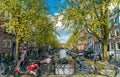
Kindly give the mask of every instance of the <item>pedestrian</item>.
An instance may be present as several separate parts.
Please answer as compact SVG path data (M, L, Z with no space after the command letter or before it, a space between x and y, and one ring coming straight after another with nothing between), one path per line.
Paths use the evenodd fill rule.
M110 54L109 57L108 62L110 63L114 62L112 61L113 59L114 54Z

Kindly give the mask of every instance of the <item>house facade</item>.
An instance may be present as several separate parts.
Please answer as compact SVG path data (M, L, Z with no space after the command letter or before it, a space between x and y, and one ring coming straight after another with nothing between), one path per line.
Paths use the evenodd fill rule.
M112 30L110 31L108 39L108 54L114 54L114 58L118 58L116 59L120 58L120 15L115 19L113 20L115 20L115 24ZM102 45L95 37L91 35L92 36L87 37L89 38L88 41L88 48L91 42L91 47L89 48L93 48L94 52L102 52Z
M0 58L5 58L14 56L15 52L15 39L14 35L13 35L6 33L6 30L0 27Z
M87 41L83 40L85 41L78 41L77 47L79 51L81 51L85 50L86 52L87 48Z
M79 51L84 51L88 50L88 44L87 46L88 43L87 38L88 40L87 33L88 35L87 30L86 28L83 28L80 33L79 40L77 42L77 47ZM87 36L84 36L85 35Z
M115 58L120 58L120 24L116 24L112 30L109 34L108 43L108 50L110 54L114 54Z

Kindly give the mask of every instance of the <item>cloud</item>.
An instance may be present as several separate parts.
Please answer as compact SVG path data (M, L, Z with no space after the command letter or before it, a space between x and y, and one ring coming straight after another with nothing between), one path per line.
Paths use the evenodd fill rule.
M66 43L68 39L70 36L70 35L66 30L62 30L61 28L61 30L59 29L58 31L60 35L60 38L58 35L57 39L58 37L58 41L59 39L61 43Z
M63 26L61 21L63 17L63 15L60 15L58 18L58 23L57 21L56 27L59 29L63 29ZM57 15L59 15L58 13Z
M62 22L60 21L58 21L56 25L56 27L62 27Z
M70 36L70 35L67 30L65 30L64 31L63 26L61 21L63 17L62 15L58 17L58 21L56 25L55 24L56 30L60 35L61 36L57 36L58 40L62 43L66 43L68 39ZM52 18L50 19L54 21L54 18L52 16L48 16ZM57 13L55 13L55 15L60 15Z

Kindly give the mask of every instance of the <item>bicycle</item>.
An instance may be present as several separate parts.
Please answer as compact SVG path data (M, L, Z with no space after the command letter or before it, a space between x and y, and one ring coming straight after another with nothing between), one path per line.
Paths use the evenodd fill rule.
M59 60L59 64L58 62L55 67L56 69L56 74L68 75L66 76L70 75L69 76L73 74L74 70L73 67L72 69L67 60L67 59L64 58L64 59Z
M92 65L88 64L83 60L77 57L74 61L75 61L75 73L79 73L83 75L85 77L93 77L94 73L94 69Z
M50 70L51 58L48 58L40 62L40 75L43 76L48 76L50 72ZM48 63L48 61L49 61L49 62Z
M48 64L46 63L44 63L40 65L40 75L43 76L48 76L50 71L50 68Z
M6 77L2 74L5 72L5 66L2 62L0 65L0 77Z
M56 74L65 74L64 71L65 65L67 64L66 61L67 60L59 59L58 64L57 62L55 66L56 70Z
M120 70L119 66L120 64L120 60L118 59L119 60L115 60L114 63L114 67L115 73L114 77L119 77L120 75Z
M114 77L120 77L120 68L116 66L114 67L115 71Z
M105 66L105 75L108 77L119 77L120 75L120 69L118 65L119 65L118 62L113 60L113 63L112 61L113 64L107 64L107 66Z

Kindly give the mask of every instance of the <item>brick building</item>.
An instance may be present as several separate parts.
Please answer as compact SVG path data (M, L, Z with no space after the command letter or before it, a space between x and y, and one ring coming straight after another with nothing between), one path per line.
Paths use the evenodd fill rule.
M87 42L88 44L87 38L88 40L87 33L88 35L86 28L83 28L80 33L79 40L77 42L77 47L79 51L81 51L85 50L85 52L88 48ZM85 37L85 35L86 35L86 36Z
M108 40L108 51L116 56L114 57L116 58L120 58L120 24L116 24L118 25L115 25L111 32L110 32Z
M6 33L6 30L0 27L0 59L1 57L5 58L9 57L14 56L15 50L15 37L13 35Z
M118 17L114 18L115 24L112 30L110 31L108 39L108 53L110 54L114 54L114 58L120 58L120 14ZM92 42L92 47L94 51L98 52L102 52L102 45L95 37L91 35L91 37L89 37L88 44L91 40Z

